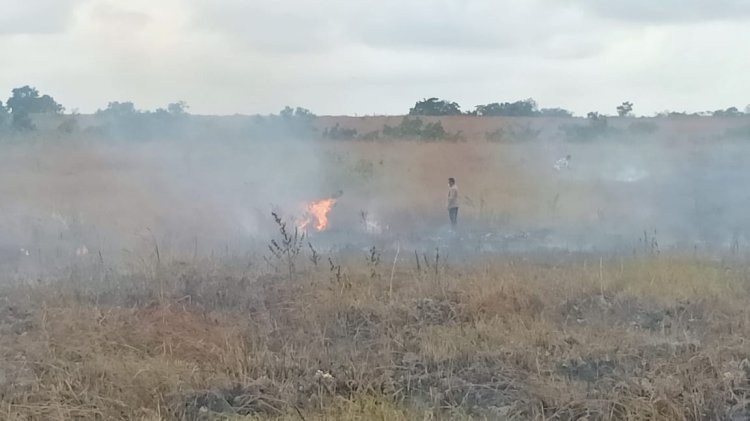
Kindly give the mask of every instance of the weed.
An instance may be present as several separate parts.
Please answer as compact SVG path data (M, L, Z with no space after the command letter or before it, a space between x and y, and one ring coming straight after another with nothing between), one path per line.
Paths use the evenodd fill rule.
M309 258L315 267L317 267L321 257L313 246L310 242L308 242L308 246L311 252L311 254Z
M291 234L287 228L287 223L283 221L277 213L273 212L272 215L277 226L281 237L279 241L272 239L268 247L274 257L280 261L284 261L287 266L289 280L293 282L295 271L295 262L300 253L304 243L305 237L304 233L300 234L296 226Z
M366 262L367 266L370 270L370 278L372 279L376 278L380 278L380 275L378 271L378 266L380 265L382 253L374 246L370 248L368 253L366 257Z

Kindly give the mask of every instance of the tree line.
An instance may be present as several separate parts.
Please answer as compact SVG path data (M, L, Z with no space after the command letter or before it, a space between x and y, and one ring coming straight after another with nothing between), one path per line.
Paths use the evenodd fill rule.
M413 107L409 109L408 116L450 116L455 115L521 117L545 117L568 118L573 117L573 113L563 108L540 108L535 100L530 98L511 102L496 102L474 106L473 110L464 112L458 103L435 97L418 100ZM18 131L27 131L36 129L31 116L41 114L62 114L66 109L48 94L43 95L35 88L28 85L13 89L5 105L0 100L0 128L9 127ZM189 106L183 101L176 102L154 111L139 111L132 102L115 102L109 103L105 109L98 110L95 115L110 126L124 128L134 125L143 127L162 125L166 122L173 123L188 113ZM256 116L255 131L273 131L279 126L285 126L291 124L298 126L307 126L315 115L307 109L287 107L276 115L272 114L266 117ZM735 107L719 110L696 113L675 112L667 111L656 114L661 117L703 116L730 117L750 115L750 105L743 111ZM633 102L626 101L615 107L616 114L621 117L635 117Z
M534 99L528 99L511 102L498 102L482 105L477 105L473 111L466 112L462 112L459 104L449 101L433 97L419 101L409 111L409 115L418 116L440 116L461 115L484 116L532 117L540 116L545 117L572 117L573 113L567 110L560 108L546 108L540 109Z
M512 102L497 102L475 106L474 110L463 112L459 103L433 97L418 101L409 111L409 115L416 116L445 116L458 115L481 116L526 117L550 117L569 118L574 116L572 112L562 108L540 108L535 100L531 98ZM736 107L711 111L689 113L683 112L666 111L657 113L657 117L705 116L722 117L734 117L746 115L750 115L750 105L748 105L743 112ZM633 102L625 101L614 107L618 117L635 117ZM593 114L600 115L599 111L586 114L588 118Z

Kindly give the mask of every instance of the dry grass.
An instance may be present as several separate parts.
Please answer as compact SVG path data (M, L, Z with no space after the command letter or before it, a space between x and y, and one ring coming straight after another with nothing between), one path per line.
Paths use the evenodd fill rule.
M742 266L665 257L599 262L570 261L556 265L521 261L480 262L427 274L410 270L406 261L398 266L390 295L390 264L374 268L350 263L339 280L324 268L304 268L296 281L209 265L164 265L157 271L159 282L115 279L86 283L61 281L52 285L6 286L0 308L0 418L12 420L121 419L133 420L208 419L288 420L535 419L667 420L742 419L750 415L750 356L747 270Z
M442 118L447 131L465 133L466 143L364 142L326 142L267 146L210 143L148 144L44 141L4 145L0 165L2 204L0 260L5 277L34 281L0 286L0 419L17 420L364 420L512 419L517 420L750 420L750 314L747 261L724 263L662 255L601 261L598 256L555 260L498 258L416 269L411 254L404 251L392 274L393 254L365 263L365 255L333 256L342 273L329 271L325 255L317 267L301 256L292 277L281 262L278 275L258 255L240 256L230 246L236 239L269 238L267 203L291 206L341 189L347 192L330 217L336 230L359 228L363 209L395 233L422 235L445 223L444 184L448 176L458 177L463 197L462 224L506 232L546 227L628 233L661 224L650 215L636 217L650 200L631 187L603 184L595 177L561 178L551 169L554 160L570 152L582 167L595 167L602 157L656 156L660 167L720 148L715 144L693 144L684 140L709 138L746 120L688 119L658 120L665 142L575 144L559 143L559 120L533 119L546 132L541 142L529 144L489 144L484 134L525 120ZM364 132L399 123L400 118L331 118L317 119L320 129L338 123ZM92 253L75 258L74 250L85 243ZM659 215L671 222L684 213L664 211ZM32 249L31 256L18 256L18 248ZM281 175L280 161L294 168ZM626 127L629 121L612 120L611 125Z

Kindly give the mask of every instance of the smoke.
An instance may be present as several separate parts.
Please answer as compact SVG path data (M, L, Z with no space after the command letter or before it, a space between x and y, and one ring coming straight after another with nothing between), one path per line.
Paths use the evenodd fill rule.
M134 143L73 140L61 142L42 141L28 144L2 144L3 153L0 159L0 190L3 196L0 225L3 235L0 241L0 262L14 261L22 247L47 263L62 262L74 256L102 254L103 258L112 261L134 251L151 250L156 240L163 254L209 253L267 238L270 232L271 210L280 209L290 218L302 211L306 202L322 195L319 151L309 142L291 141L271 143L222 141L216 140ZM79 252L84 245L89 253Z
M263 126L269 140L241 137L245 122L233 118L208 120L197 118L189 135L144 141L104 140L88 131L62 139L40 136L0 145L0 182L0 265L16 274L25 267L60 267L86 258L112 262L152 253L156 245L165 259L263 250L276 231L271 211L290 221L302 217L309 202L336 196L338 200L329 215L330 228L323 232L309 231L309 239L323 250L350 245L363 249L375 244L385 247L398 243L407 248L453 247L465 253L549 249L632 251L640 247L693 250L697 247L723 249L748 243L749 222L747 217L750 145L729 139L684 139L680 128L664 125L659 133L639 137L609 133L593 140L566 139L550 126L534 142L486 143L459 119L444 123L448 131L463 130L469 142L395 142L319 141L314 134L285 133L274 137L273 126ZM448 176L457 178L461 204L458 233L450 232L446 202ZM555 168L555 162L570 154L568 168Z

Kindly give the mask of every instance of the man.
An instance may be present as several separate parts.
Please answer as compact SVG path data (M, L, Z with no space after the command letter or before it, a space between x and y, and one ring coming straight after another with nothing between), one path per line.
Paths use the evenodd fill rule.
M455 228L457 224L458 209L459 205L458 194L458 189L455 182L455 179L451 177L448 181L449 182L448 199L448 205L449 215L451 223L452 228L456 229Z
M560 159L555 162L554 169L557 171L559 171L570 168L571 155L568 154L565 158Z

